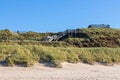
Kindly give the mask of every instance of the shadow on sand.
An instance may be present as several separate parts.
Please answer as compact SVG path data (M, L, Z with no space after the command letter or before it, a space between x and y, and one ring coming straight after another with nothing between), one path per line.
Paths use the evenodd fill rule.
M3 61L0 61L0 66L5 67L13 67L14 65L11 65L11 66L7 64L9 63L5 60L1 60ZM26 67L26 64L17 64L19 65L15 65L16 66L22 67Z
M55 66L53 63L49 62L41 62L39 63L46 67L49 67L54 68Z
M51 67L52 68L52 67L55 67L55 65L53 63L50 62L40 62L39 64L41 64L44 65L45 67ZM8 64L6 60L2 60L2 61L0 61L0 66L2 66L2 67L10 67L10 66L8 66ZM19 66L19 67L27 67L26 64L18 64L14 66ZM12 66L11 67L12 67Z
M1 61L0 62L0 66L8 67L7 61L5 60Z

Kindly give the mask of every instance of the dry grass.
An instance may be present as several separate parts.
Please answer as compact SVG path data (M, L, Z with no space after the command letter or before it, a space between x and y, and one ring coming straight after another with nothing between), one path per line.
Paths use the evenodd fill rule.
M30 46L26 45L23 46L19 45L0 45L0 58L1 62L3 60L7 60L9 66L13 66L17 64L26 64L24 65L29 66L34 65L35 62L48 62L52 63L57 67L61 67L61 62L68 62L73 63L82 62L86 63L93 64L96 62L109 64L116 63L120 63L120 48L107 48L103 47L95 48L82 48L66 47L68 48L60 47L49 47L33 45L28 45Z

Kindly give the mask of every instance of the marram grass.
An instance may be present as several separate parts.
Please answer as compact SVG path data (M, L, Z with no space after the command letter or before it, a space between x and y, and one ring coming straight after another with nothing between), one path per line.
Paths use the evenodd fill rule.
M25 64L26 66L30 66L34 65L35 62L48 62L52 63L57 67L61 67L61 63L63 62L67 62L74 63L81 62L90 64L94 64L95 62L102 63L110 64L115 63L120 63L120 48L110 48L102 47L96 48L98 47L94 48L82 48L66 47L68 48L60 47L51 47L32 45L27 46L29 45L0 45L0 61L6 60L8 65L11 66L22 64Z

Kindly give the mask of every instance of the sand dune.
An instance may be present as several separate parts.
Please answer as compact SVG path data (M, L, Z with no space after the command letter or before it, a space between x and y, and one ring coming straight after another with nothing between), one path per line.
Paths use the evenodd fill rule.
M14 67L10 67L0 66L0 80L120 80L120 65L108 66L98 65L100 64L91 65L80 63L74 64L66 63L67 62L63 63L62 62L63 68L57 68L47 67L43 64L38 64L40 63L35 64L33 67L20 67L16 66Z

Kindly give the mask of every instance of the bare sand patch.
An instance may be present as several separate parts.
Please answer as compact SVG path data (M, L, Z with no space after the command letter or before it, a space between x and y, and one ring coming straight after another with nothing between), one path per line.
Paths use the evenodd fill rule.
M41 64L37 63L33 66L31 67L21 67L17 66L11 67L0 66L0 80L120 80L120 65L108 66L101 65L97 64L93 65L85 64L81 63L73 64L65 62L66 63L62 63L63 67L64 68L56 68L45 66L45 64Z

